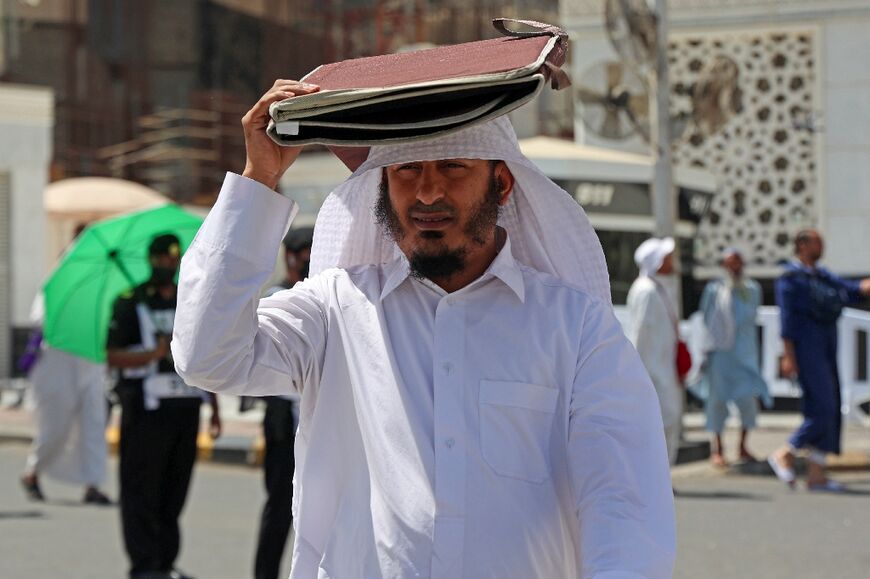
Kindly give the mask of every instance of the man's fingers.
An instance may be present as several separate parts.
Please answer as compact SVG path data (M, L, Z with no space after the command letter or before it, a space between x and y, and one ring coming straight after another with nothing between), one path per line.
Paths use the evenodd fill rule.
M277 79L270 90L270 91L277 90L297 89L304 93L316 92L320 88L316 85L297 80Z
M242 119L243 126L253 128L260 128L268 124L269 118L269 108L272 103L289 98L296 95L288 91L271 91L263 96L246 114Z
M260 128L268 124L269 114L268 115L270 105L275 102L294 97L319 91L319 87L295 81L282 81L278 80L275 84L246 114L242 119L242 123L245 127L256 128Z

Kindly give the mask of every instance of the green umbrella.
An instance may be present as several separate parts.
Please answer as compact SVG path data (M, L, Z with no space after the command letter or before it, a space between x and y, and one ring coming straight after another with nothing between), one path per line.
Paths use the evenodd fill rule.
M98 362L106 359L105 345L113 303L120 294L146 281L150 275L148 247L154 237L164 234L175 234L181 241L182 250L186 250L202 223L202 218L187 212L175 205L170 204L151 209L127 214L95 223L87 227L64 255L56 269L51 273L43 288L45 302L44 339L51 347Z

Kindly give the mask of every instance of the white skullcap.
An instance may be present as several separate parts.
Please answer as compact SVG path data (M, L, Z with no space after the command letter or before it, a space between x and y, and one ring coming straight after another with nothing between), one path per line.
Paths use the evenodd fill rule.
M667 255L673 253L675 246L675 242L673 238L669 237L663 238L650 238L639 245L634 254L634 259L636 264L640 270L641 275L648 276L654 275L658 271Z
M347 268L357 265L385 263L399 256L400 250L375 221L373 211L381 178L381 168L399 163L457 158L504 160L515 178L514 188L507 204L501 208L499 223L509 234L514 258L519 262L562 279L595 297L610 303L609 278L601 245L583 210L571 196L547 177L520 151L517 139L509 120L505 116L446 135L412 143L372 147L365 162L342 184L327 197L316 219L310 269L312 275L332 267Z

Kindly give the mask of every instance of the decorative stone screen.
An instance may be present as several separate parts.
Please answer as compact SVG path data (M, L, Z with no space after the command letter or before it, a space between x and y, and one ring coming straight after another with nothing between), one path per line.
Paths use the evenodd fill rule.
M720 187L708 215L700 224L695 256L700 265L714 265L724 247L735 246L744 251L750 265L770 267L791 255L791 240L797 229L816 224L818 189L815 128L811 114L819 108L815 101L816 69L813 31L806 29L782 29L774 31L743 31L680 35L672 35L669 49L673 112L688 112L690 108L689 90L706 64L719 54L732 58L739 67L743 110L711 137L706 138L690 128L674 146L674 163L708 169L717 177Z
M679 12L685 10L712 8L717 9L748 7L756 7L768 5L790 5L797 6L804 5L816 9L824 4L818 0L668 0L668 8L671 13ZM562 14L567 17L588 17L603 14L604 0L562 0Z

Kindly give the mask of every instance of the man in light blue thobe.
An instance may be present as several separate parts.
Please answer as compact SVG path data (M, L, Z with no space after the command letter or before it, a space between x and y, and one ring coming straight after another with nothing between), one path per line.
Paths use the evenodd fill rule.
M724 254L722 264L727 273L723 278L709 282L702 295L700 306L709 340L707 357L701 383L705 386L707 429L715 435L711 460L715 466L726 466L722 436L728 413L728 402L734 403L739 412L742 426L739 453L740 460L755 461L747 446L748 431L755 427L759 397L769 404L769 395L759 367L759 348L756 321L757 308L761 305L761 289L757 282L742 275L744 264L741 253L730 247Z

